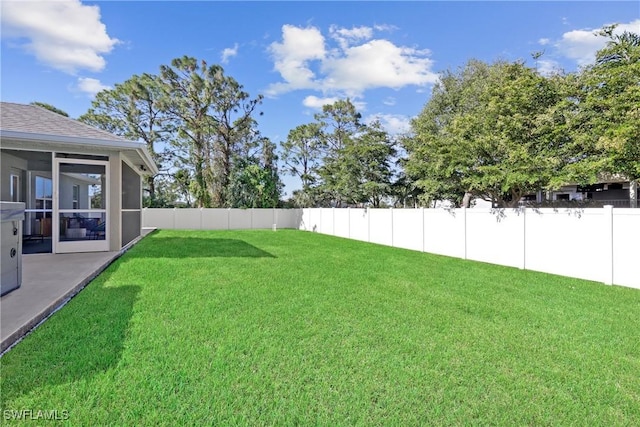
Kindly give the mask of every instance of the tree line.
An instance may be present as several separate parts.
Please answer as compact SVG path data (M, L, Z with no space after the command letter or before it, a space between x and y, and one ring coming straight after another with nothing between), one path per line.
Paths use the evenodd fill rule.
M147 177L145 205L152 207L171 206L177 204L200 207L275 207L278 203L282 187L277 168L276 145L258 131L256 117L261 114L257 110L262 101L262 96L252 98L234 78L227 76L220 65L208 65L205 61L186 56L172 60L171 65L161 65L159 74L136 75L111 89L102 91L96 95L91 108L78 120L129 139L145 142L160 171L160 175Z
M457 206L467 205L472 197L485 199L500 207L517 206L522 196L542 190L554 190L567 183L587 185L595 183L609 175L629 179L632 193L637 194L637 182L640 177L640 36L634 33L614 34L615 25L601 29L599 35L609 38L607 45L597 53L595 63L574 73L557 72L545 77L521 61L513 62L498 61L491 64L472 60L460 69L443 73L424 109L412 122L412 134L403 139L407 151L406 170L422 191L421 201L448 200Z
M185 56L160 67L160 73L136 75L111 89L99 92L81 121L127 138L145 142L161 171L159 175L147 178L145 205L153 207L181 205L203 207L344 206L430 206L437 200L447 200L455 206L467 206L473 198L486 199L498 207L516 206L524 195L556 189L566 183L593 184L607 174L629 178L635 190L640 174L640 35L633 33L614 34L615 25L603 28L598 34L608 39L607 45L596 54L596 62L573 73L556 72L545 76L522 61L496 61L489 63L471 59L461 68L443 71L422 111L411 122L411 130L403 135L390 135L379 122L365 123L350 98L327 105L308 122L291 130L280 148L257 130L262 96L251 97L236 80L224 73L223 67ZM301 186L288 201L280 200L283 187L279 173L299 177Z

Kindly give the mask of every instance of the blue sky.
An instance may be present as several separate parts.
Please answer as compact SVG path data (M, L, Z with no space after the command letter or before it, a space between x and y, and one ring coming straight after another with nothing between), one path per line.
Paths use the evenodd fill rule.
M311 121L323 104L349 95L367 121L378 118L391 133L402 132L424 106L439 72L459 67L472 58L488 61L526 59L533 67L532 52L545 51L537 65L542 74L558 68L571 72L592 61L594 52L605 43L591 33L604 25L619 22L620 28L640 32L640 7L636 1L501 2L423 1L402 2L364 1L349 2L195 1L113 1L103 2L71 0L21 1L2 0L1 100L22 103L37 101L50 103L76 117L86 112L96 91L124 81L135 74L158 72L159 66L185 54L224 66L225 72L236 79L251 96L265 95L258 124L261 133L277 143L285 140L290 129ZM298 187L294 179L285 178L287 193Z

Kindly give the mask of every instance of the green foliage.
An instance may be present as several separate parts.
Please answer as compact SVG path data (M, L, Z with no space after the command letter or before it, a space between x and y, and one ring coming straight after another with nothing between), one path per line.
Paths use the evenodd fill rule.
M346 153L348 146L353 144L352 140L365 127L360 121L361 117L350 99L336 101L334 104L323 106L322 112L315 115L315 119L319 125L322 156L322 165L318 168L319 182L315 190L317 199L321 204L341 207L343 203L353 202L357 197L357 189L353 187L354 183L348 173L349 163L354 160Z
M412 207L416 208L421 205L422 190L418 187L416 182L408 175L405 172L404 164L406 163L406 159L400 159L399 162L402 167L395 180L391 185L391 189L390 193L394 200L393 206L397 207L408 208Z
M561 98L561 93L557 85L520 62L496 62L491 64L473 60L455 73L448 71L443 73L423 111L412 123L413 135L402 140L409 156L406 165L407 171L424 191L425 202L436 199L450 200L454 205L460 205L466 193L491 201L498 206L513 206L526 194L547 186L561 171L563 140L548 138L548 128L541 124L545 115Z
M197 231L159 230L136 244L65 306L2 357L0 410L49 409L68 410L70 426L183 426L194 425L289 426L460 426L464 425L533 426L543 425L640 426L638 367L640 363L638 342L640 295L638 290L411 251L293 230Z
M584 69L574 80L574 97L577 101L577 106L573 110L567 131L573 135L577 146L582 147L582 154L570 168L578 181L594 182L603 173L617 174L632 180L640 180L640 90L640 35L632 33L613 34L613 26L602 30L599 35L609 37L608 45L596 54L596 63Z
M77 120L131 140L144 142L156 165L162 169L170 153L164 151L164 146L172 135L173 129L173 124L166 112L164 103L164 95L157 76L149 74L142 74L133 76L124 82L115 85L113 89L103 90L97 94L88 111ZM167 196L159 194L156 187L156 177L148 176L145 183L148 196L145 202L145 206L156 206Z
M47 103L34 101L34 102L29 103L32 105L47 109L48 110L63 116L65 117L69 117L68 113L52 105Z
M321 164L321 150L322 146L321 137L321 127L319 123L309 123L297 127L291 130L288 135L287 140L282 143L282 157L285 172L297 177L301 180L302 188L297 192L295 197L297 206L305 207L314 205L311 188L319 181L318 170Z
M378 122L367 125L360 122L361 116L351 101L347 99L324 106L322 112L315 115L315 122L299 126L290 132L287 141L283 143L283 157L287 172L300 178L302 182L302 189L294 194L294 203L299 206L308 206L319 205L340 207L344 205L369 205L377 207L391 194L391 184L392 174L391 161L395 153L394 143Z
M382 128L379 122L375 122L367 126L363 126L359 134L348 140L342 150L338 151L340 173L336 182L337 186L346 201L358 205L365 204L377 208L391 192L391 182L393 174L391 167L391 160L396 154L393 142Z
M237 173L239 166L233 163L248 164L251 150L261 147L261 139L252 115L263 97L252 99L233 78L224 75L224 70L218 65L209 66L205 62L187 56L173 60L170 65L162 65L158 76L149 74L136 75L111 89L98 93L89 110L79 119L83 122L129 139L145 142L154 159L161 169L161 175L147 178L144 205L155 207L182 205L191 205L193 196L195 205L202 207L228 207L233 205L232 184L232 173ZM277 174L277 167L271 169L266 175Z
M464 195L484 198L501 207L516 205L523 195L559 187L568 183L590 184L602 179L607 174L618 175L633 181L640 178L640 35L633 33L614 34L615 25L600 30L599 35L609 38L608 45L596 54L596 63L573 74L556 74L545 77L521 63L496 62L490 65L473 59L456 72L445 71L420 115L412 123L412 134L401 141L408 152L406 174L424 191L423 202L434 200L448 200L457 206L463 204Z
M277 168L277 157L275 153L275 145L267 138L262 139L261 159L254 156L236 159L230 181L230 203L232 207L249 208L272 208L278 206L281 193L282 185L279 179Z
M160 69L160 77L166 96L166 108L176 124L177 133L172 142L173 146L180 154L179 165L193 170L195 204L200 207L231 207L231 176L234 169L234 159L245 159L251 149L259 146L260 138L255 128L256 123L252 116L256 108L261 102L262 96L252 99L235 79L225 75L222 67L218 65L209 65L204 61L199 61L194 58L186 56L172 60L171 65L163 65Z

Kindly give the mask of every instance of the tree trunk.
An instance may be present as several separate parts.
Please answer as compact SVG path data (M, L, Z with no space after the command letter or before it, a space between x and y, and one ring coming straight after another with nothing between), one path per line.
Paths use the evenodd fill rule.
M472 195L470 192L465 192L465 193L462 200L461 207L465 208L469 208L470 206Z
M637 208L638 206L637 193L638 195L638 180L632 180L630 181L629 194L630 204L630 208Z
M154 202L155 203L156 196L155 183L155 177L156 176L150 175L146 177L146 182L148 187L149 195L149 200L153 206Z

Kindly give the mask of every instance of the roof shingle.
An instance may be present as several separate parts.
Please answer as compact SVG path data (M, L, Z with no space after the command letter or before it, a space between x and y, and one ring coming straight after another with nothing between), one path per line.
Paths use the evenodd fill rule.
M38 106L21 104L6 102L0 102L0 129L6 131L13 131L27 133L51 135L79 138L85 138L106 141L133 142L115 135L53 112Z

